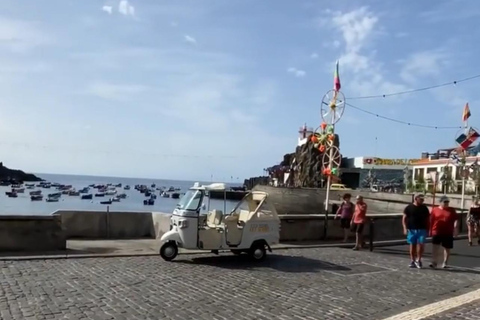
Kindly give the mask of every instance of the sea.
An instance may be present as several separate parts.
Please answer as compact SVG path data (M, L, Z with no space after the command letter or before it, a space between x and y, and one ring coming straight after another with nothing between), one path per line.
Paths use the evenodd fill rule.
M209 184L212 182L151 179L111 177L85 176L71 175L48 174L35 174L48 182L70 185L77 190L79 190L92 184L122 184L122 188L117 188L118 194L124 193L127 194L127 198L113 203L109 205L100 204L100 202L108 200L111 196L99 197L95 197L91 200L81 200L81 196L76 196L62 195L58 202L46 202L45 199L48 194L59 192L53 187L46 189L38 187L34 189L25 189L25 193L18 193L18 198L10 198L4 193L11 190L11 187L4 186L0 186L0 215L50 215L59 210L80 210L107 211L107 206L110 211L160 212L171 213L180 199L164 198L159 195L160 191L156 191L157 198L154 205L144 205L142 200L149 199L133 187L136 185L145 185L149 187L155 183L157 188L168 187L180 188L179 193L185 193L196 182L203 184ZM35 190L42 190L42 193L45 197L43 201L31 201L29 193ZM220 199L210 199L210 209L217 209L224 210L224 201ZM231 211L238 202L227 200L226 206L227 212ZM226 183L227 187L238 186L241 184L235 183ZM132 189L128 190L122 189L125 185L129 185ZM90 188L90 193L96 193L97 189ZM204 198L204 203L208 204L208 198Z

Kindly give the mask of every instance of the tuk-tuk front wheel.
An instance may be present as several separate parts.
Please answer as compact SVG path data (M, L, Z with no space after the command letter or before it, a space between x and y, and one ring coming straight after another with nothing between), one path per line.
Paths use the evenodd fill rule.
M178 247L176 243L172 241L171 241L162 245L160 252L161 257L166 261L170 261L174 259L178 254Z
M261 261L265 259L266 257L266 247L264 242L262 241L257 242L253 243L249 251L249 253L250 257L254 259L256 261Z

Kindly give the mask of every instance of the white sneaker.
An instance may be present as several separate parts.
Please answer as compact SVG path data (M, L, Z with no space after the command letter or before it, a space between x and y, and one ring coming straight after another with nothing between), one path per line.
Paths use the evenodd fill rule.
M442 267L444 269L448 268L448 266L446 262L443 262Z

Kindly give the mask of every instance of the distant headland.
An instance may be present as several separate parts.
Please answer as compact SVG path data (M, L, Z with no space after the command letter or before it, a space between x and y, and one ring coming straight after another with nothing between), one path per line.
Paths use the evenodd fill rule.
M0 162L0 181L3 185L8 184L22 183L25 181L33 182L34 181L42 181L44 180L38 177L33 174L27 173L21 170L11 169L8 168L3 165L3 162Z

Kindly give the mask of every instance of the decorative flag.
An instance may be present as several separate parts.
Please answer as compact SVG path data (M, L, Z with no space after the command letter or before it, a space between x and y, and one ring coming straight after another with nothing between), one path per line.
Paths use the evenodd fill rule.
M480 134L470 127L466 138L463 142L460 143L460 146L464 149L466 149L477 140L480 136Z
M463 114L462 116L462 120L463 122L467 121L470 116L471 116L471 112L470 111L468 102L467 102L464 108Z
M339 61L337 60L335 69L334 78L334 91L339 91L341 89L341 85L339 75Z
M450 157L451 159L454 163L454 164L458 166L459 164L460 166L460 160L457 154L452 153Z
M456 142L460 145L467 139L467 136L466 135L462 133L459 137L456 138Z

